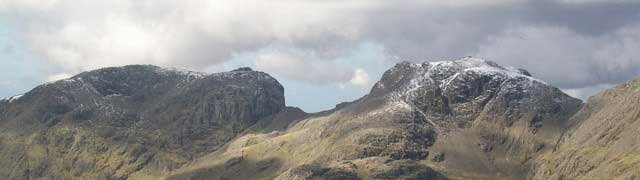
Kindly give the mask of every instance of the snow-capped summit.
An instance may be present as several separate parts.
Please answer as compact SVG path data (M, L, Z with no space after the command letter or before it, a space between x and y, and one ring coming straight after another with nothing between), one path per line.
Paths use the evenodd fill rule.
M502 75L507 76L511 78L517 78L522 77L527 78L531 80L540 82L544 83L544 81L534 78L533 78L529 72L523 69L512 67L504 67L492 61L476 58L469 57L458 60L450 61L425 62L430 65L434 68L451 68L461 70L465 72L468 71L473 71L479 73Z
M475 117L462 115L482 109L489 103L519 104L528 104L538 109L543 104L550 104L554 102L569 103L568 107L572 107L579 102L563 93L558 89L547 84L543 81L532 77L530 73L522 69L501 66L494 62L482 59L469 57L450 61L441 61L418 63L402 62L385 72L381 80L375 84L370 94L373 97L383 97L389 100L390 104L395 104L399 107L415 110L422 115L439 130L438 126L450 126L450 121L432 119L446 119L452 116L463 122Z
M534 77L527 71L523 69L512 67L507 67L501 66L495 62L483 59L470 57L454 60L436 61L420 63L401 62L386 72L381 81L374 86L373 92L391 91L398 90L404 92L410 92L418 88L426 86L436 85L443 89L447 89L453 81L458 81L467 79L471 76L488 77L502 79L514 79L521 80L528 83L535 83L546 84L545 82Z

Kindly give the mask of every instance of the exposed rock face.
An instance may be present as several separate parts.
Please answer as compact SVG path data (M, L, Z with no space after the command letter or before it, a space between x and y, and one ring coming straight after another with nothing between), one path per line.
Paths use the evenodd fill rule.
M636 80L618 86L600 93L590 98L584 108L572 118L572 125L553 152L546 155L538 160L538 169L532 175L534 179L618 179L627 180L640 179L640 80Z
M208 75L192 72L164 69L153 66L135 65L115 68L107 68L80 74L71 78L40 86L18 98L0 101L0 164L8 168L0 168L0 179L132 179L138 174L151 174L160 175L168 172L195 158L218 149L238 134L262 119L281 111L284 107L283 87L269 75L246 68L242 68L235 71Z

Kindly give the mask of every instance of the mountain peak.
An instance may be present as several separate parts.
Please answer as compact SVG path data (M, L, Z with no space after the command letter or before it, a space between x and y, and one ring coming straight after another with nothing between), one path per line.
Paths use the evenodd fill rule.
M532 78L530 73L523 69L512 67L508 67L502 66L495 62L483 59L470 57L466 57L461 59L455 60L451 60L428 62L422 63L421 66L426 66L430 68L437 69L449 69L461 73L467 71L472 71L482 73L486 73L499 75L508 76L512 78L523 77L528 77L528 79L544 83L543 81L538 79Z
M234 70L232 70L232 72L245 71L254 71L249 67L242 67L238 68Z
M421 63L413 63L405 61L397 64L383 75L382 80L374 86L372 93L388 92L398 90L402 92L410 91L410 89L415 89L420 87L434 85L439 86L444 89L453 81L458 80L463 80L468 76L484 76L492 78L509 79L520 79L525 80L522 82L546 84L547 83L534 77L527 71L523 69L512 67L504 67L495 62L483 59L470 57L466 57L461 59L438 61L429 61Z

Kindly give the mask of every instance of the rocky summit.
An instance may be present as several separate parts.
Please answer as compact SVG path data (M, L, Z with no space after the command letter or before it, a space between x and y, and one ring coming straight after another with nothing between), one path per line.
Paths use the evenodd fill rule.
M493 62L469 57L457 60L419 63L402 62L389 69L366 96L352 102L341 103L333 109L316 113L306 113L298 108L285 106L283 87L268 74L243 67L229 72L208 74L143 65L108 68L82 73L71 78L42 85L23 95L0 100L0 179L165 179L169 180L230 179L271 179L290 180L323 179L538 179L639 179L638 142L638 83L634 81L604 92L592 98L585 104L537 78L526 70L501 66Z

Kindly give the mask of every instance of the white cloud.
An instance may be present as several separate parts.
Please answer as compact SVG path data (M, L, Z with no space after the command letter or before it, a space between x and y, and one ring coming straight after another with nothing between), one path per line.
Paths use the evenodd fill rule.
M60 67L63 72L70 73L101 67L128 64L155 64L169 66L178 66L197 69L226 61L232 53L251 52L276 43L315 50L318 56L338 56L342 50L341 41L347 41L358 37L360 15L349 13L372 7L375 3L296 1L260 1L252 0L230 1L87 1L81 2L62 0L39 3L28 1L5 1L0 1L0 13L14 19L33 49L51 63Z
M22 0L18 1L12 0L0 0L0 11L5 11L10 10L14 8L24 8L26 7L32 10L42 11L44 10L48 10L54 6L57 2L57 0Z
M266 50L259 53L255 63L257 69L263 71L271 73L277 77L279 76L289 79L309 82L321 84L336 83L346 82L351 80L355 74L353 69L347 65L339 64L332 60L323 60L301 51L289 51L274 49Z
M197 0L193 1L144 0L89 1L53 0L44 1L22 0L0 0L0 15L14 21L33 50L50 63L59 67L60 72L72 74L95 68L128 64L154 64L202 70L228 60L232 54L258 52L266 47L275 46L293 48L293 51L303 51L321 59L335 59L346 54L355 44L372 41L383 44L391 54L410 59L434 59L467 56L478 49L482 56L501 58L513 54L507 46L518 46L521 42L518 32L536 40L522 42L543 49L553 60L568 59L566 63L578 68L585 66L574 60L593 55L588 53L599 38L577 34L573 28L591 28L571 24L583 20L581 15L589 13L590 9L579 11L569 20L562 14L555 18L555 13L574 8L571 4L560 1L504 0L493 1L475 0L433 1L410 1L392 2L379 0L365 1L324 1L300 0L262 1L258 0L214 1ZM554 44L556 38L543 38L546 34L567 40L562 51L585 54L572 58L556 49L546 48L545 44ZM550 72L543 68L534 67L533 72L543 72L553 79L558 79L560 71ZM567 81L583 78L584 71L571 75ZM514 32L496 35L506 28L512 28ZM559 21L567 26L544 26ZM621 12L633 12L634 9L622 9ZM519 52L527 51L524 46L520 46ZM493 37L486 46L487 36ZM507 24L521 24L514 28ZM573 2L578 0L564 0Z
M52 76L47 77L47 82L52 82L60 80L65 79L72 77L72 75L64 73L59 73L61 74L50 75Z
M396 3L378 0L368 1L323 1L301 0L264 1L254 0L222 1L119 0L115 1L82 1L60 0L37 1L29 0L0 0L0 14L15 21L34 50L50 63L59 66L61 72L74 73L95 68L128 64L154 64L199 69L223 62L229 59L231 54L258 51L265 47L282 45L313 52L315 56L332 59L344 55L345 51L355 44L372 39L385 41L401 53L411 53L425 51L438 55L461 43L455 43L460 35L468 34L461 22L445 22L435 18L444 18L442 11L434 11L434 18L404 17L405 13L397 14L393 11L408 9L410 13L416 11L423 12L445 7L449 8L497 6L507 2L514 3L522 0L483 1L479 0L435 1L407 1ZM393 24L397 18L412 20L401 27L396 28L401 32L406 28L412 28L415 20L424 20L421 25L437 24L420 30L435 37L430 48L420 47L409 47L405 45L418 45L411 39L398 41L412 34L393 35L390 40L381 38ZM435 35L435 33L450 32L445 35Z
M589 97L606 89L608 89L613 87L616 85L610 84L600 84L598 85L581 88L567 89L562 89L562 91L571 96L577 98L587 101Z
M563 3L574 4L595 3L638 3L638 1L634 0L558 0Z
M356 86L367 88L369 88L370 84L370 80L369 75L364 69L357 68L359 69L356 69L352 78L350 81L350 83Z

